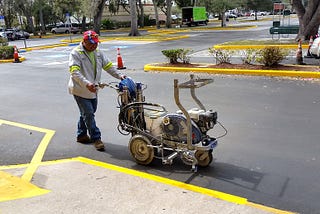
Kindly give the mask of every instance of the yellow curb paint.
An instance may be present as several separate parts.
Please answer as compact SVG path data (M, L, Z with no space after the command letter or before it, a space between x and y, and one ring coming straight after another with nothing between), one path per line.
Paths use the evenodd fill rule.
M5 60L0 60L0 63L12 63L16 60L12 59L3 59ZM26 58L24 57L19 56L19 59L21 62L26 60Z
M81 162L88 164L97 166L124 173L144 178L158 182L173 186L207 195L212 197L217 198L234 203L246 205L277 214L293 214L292 212L286 211L281 210L261 205L249 202L246 198L244 198L221 192L192 185L162 177L134 170L106 163L97 161L90 159L82 157L76 158Z
M32 159L25 172L21 178L26 181L31 181L33 175L41 162L42 159L46 149L50 141L55 133L55 131L24 124L3 120L0 119L0 124L5 124L26 129L40 132L45 133L45 135L41 141Z
M277 209L270 207L249 202L246 198L241 197L209 189L185 183L154 175L142 172L135 170L122 167L90 159L82 157L77 157L79 158L74 158L84 163L112 170L131 175L151 180L169 185L196 192L226 201L234 203L239 204L250 206L255 208L277 214L294 214L294 213Z
M201 72L205 73L224 74L242 75L267 76L283 76L290 77L311 78L320 78L320 72L308 71L296 71L274 70L262 70L240 69L230 69L206 68L202 68L174 67L164 67L158 66L155 64L148 64L144 66L144 70L147 71L157 71L178 72Z
M276 45L278 44L270 45L226 45L220 44L222 45L213 45L214 49L231 49L236 50L253 49L262 49L268 47L276 47L288 49L293 49L298 48L298 44L292 44L284 45L286 44ZM303 47L301 48L307 49L308 47L309 46L305 44L301 46Z
M49 190L43 189L36 186L23 179L16 177L4 172L0 171L0 202L24 198L27 198L41 195L50 192Z
M204 188L181 182L169 179L154 175L122 167L102 162L97 161L90 159L82 157L79 157L78 160L84 163L92 165L97 166L116 171L127 174L144 178L158 182L181 188L192 191L207 195L227 201L239 204L245 204L247 203L247 199L240 197L221 192Z
M277 209L270 207L265 206L263 205L257 204L250 202L248 202L247 205L248 206L256 208L267 211L268 212L274 213L277 214L295 214L294 212L286 211Z
M281 210L250 202L245 198L213 190L208 189L177 181L146 173L135 170L106 163L90 159L83 157L75 157L75 158L55 160L51 161L42 162L38 165L44 166L57 164L62 163L75 162L79 162L91 165L96 166L115 171L151 180L180 188L207 195L216 198L238 204L240 204L256 208L262 210L277 214L295 214L292 212ZM4 177L3 172L0 171L0 195L6 195L6 200L12 200L17 198L12 197L16 192L9 197L8 194L2 194L2 189L1 187L7 184L15 179L15 177L8 174ZM32 189L32 191L29 191L29 194L25 194L26 191L23 192L26 197L38 196L38 195L46 193L50 191L35 187L38 189ZM11 169L25 167L29 164L20 164L22 165L1 166L0 170L4 169ZM23 179L19 179L19 182L21 182L23 188L27 189L30 185L30 183L26 183ZM4 180L5 177L11 178ZM1 126L1 119L0 124ZM0 201L1 203L1 196Z

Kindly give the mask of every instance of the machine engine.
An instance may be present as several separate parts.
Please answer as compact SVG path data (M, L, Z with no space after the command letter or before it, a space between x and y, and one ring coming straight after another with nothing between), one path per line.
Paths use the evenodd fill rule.
M214 126L217 122L217 112L212 110L205 111L201 109L199 110L198 108L194 108L188 111L188 112L192 120L196 123L203 134L206 134L206 132L214 127Z
M212 129L217 122L217 112L211 110L207 111L201 110L195 108L188 111L191 118L192 132L192 143L195 144L200 142L203 137L201 136L206 135L208 130ZM187 126L186 117L179 110L177 114L167 114L163 119L161 126L163 134L162 135L164 139L175 141L187 141Z
M187 122L186 117L182 114L169 114L164 117L161 125L163 138L168 140L175 141L179 141L186 142L187 140ZM192 143L194 144L198 143L202 139L202 135L200 130L195 122L191 121L192 127Z

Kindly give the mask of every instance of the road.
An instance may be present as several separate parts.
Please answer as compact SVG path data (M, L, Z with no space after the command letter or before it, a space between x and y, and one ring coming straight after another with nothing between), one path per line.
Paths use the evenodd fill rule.
M253 202L280 209L303 213L319 213L320 207L318 200L320 193L319 179L320 175L319 138L320 116L318 112L320 106L319 81L310 79L255 77L201 74L200 76L214 78L214 83L198 90L197 94L207 107L218 111L218 120L228 129L228 135L218 140L219 144L214 153L214 162L207 168L192 174L189 168L176 158L172 166L164 165L156 161L149 166L138 166L130 156L127 146L129 137L120 135L116 129L117 123L116 92L106 88L100 92L98 112L96 116L98 125L103 133L102 138L106 146L106 152L97 152L92 145L80 145L75 142L75 134L78 115L77 107L73 99L67 92L68 70L67 65L68 55L72 47L59 47L50 49L39 50L23 53L27 60L18 64L0 64L0 120L12 121L56 131L44 154L43 161L69 158L81 156L142 171L149 173L247 198ZM166 61L161 53L162 49L183 48L191 48L195 53L199 53L218 43L246 38L266 38L268 29L263 27L243 31L210 31L188 32L189 38L180 40L150 43L122 42L106 42L99 45L115 63L116 59L116 48L121 46L121 53L127 68L124 72L135 80L149 85L145 93L146 100L164 105L169 111L173 112L178 109L174 104L173 93L173 79L184 81L190 75L185 73L143 72L143 66L148 63ZM8 165L29 163L44 133L2 124L0 128L0 165ZM195 55L190 62L210 62L214 58ZM188 93L182 92L183 104L189 107L194 107ZM224 132L218 125L210 134L218 136ZM112 77L107 76L103 79L107 82L113 81Z

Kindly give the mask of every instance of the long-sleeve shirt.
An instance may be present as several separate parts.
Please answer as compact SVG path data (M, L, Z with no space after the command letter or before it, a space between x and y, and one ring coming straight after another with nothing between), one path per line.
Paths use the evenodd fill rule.
M72 50L69 56L69 66L70 78L68 86L69 90L69 93L88 99L92 99L97 97L97 93L90 92L86 87L88 83L96 84L100 82L101 78L102 69L108 72L109 74L118 79L121 79L121 74L112 63L108 58L105 53L98 48L90 53L86 51L81 43Z

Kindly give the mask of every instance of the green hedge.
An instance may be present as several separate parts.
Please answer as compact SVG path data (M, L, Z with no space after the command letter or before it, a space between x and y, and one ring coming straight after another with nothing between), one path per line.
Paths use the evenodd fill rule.
M0 59L13 59L14 49L14 47L12 46L0 46Z

